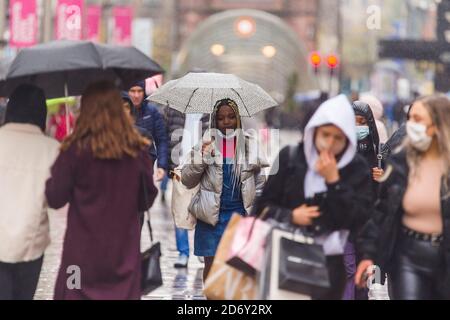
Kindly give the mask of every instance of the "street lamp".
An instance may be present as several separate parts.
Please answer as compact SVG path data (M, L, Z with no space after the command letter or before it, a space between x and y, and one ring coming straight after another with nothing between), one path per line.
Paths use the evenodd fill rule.
M271 45L265 45L261 50L264 56L268 58L272 58L276 55L277 51L275 47Z
M222 56L225 51L225 47L221 44L213 44L210 48L211 53L216 56Z
M235 31L238 36L246 38L250 37L255 33L256 29L256 24L254 20L252 18L248 17L243 17L238 19L235 23Z

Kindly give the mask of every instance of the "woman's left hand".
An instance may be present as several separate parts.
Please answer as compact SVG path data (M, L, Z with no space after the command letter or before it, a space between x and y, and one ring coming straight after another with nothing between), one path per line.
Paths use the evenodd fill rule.
M319 156L319 158L316 164L316 171L325 179L328 184L330 184L338 182L340 178L336 160L335 155L328 151L322 151Z

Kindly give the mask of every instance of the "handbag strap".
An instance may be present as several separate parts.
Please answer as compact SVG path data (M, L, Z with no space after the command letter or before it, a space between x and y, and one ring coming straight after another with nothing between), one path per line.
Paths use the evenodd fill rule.
M145 176L145 175L143 172L141 175L141 183L143 184L144 200L146 204L146 207L149 203L148 192ZM147 224L149 231L151 244L153 244L153 234L150 220L150 216L149 209L146 209L144 213L147 219Z

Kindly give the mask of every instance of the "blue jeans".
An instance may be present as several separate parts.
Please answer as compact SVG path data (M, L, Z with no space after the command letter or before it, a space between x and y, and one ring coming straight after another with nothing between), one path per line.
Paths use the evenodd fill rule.
M176 243L177 249L180 255L189 256L189 245L188 230L184 229L175 228Z
M160 188L162 192L165 192L167 190L167 186L170 179L169 178L167 174L166 174L161 182Z

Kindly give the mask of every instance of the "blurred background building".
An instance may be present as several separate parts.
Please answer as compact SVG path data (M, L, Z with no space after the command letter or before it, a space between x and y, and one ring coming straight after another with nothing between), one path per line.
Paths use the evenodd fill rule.
M333 94L372 91L386 104L393 104L400 98L406 100L416 93L429 93L434 90L433 81L436 69L441 67L434 61L406 60L401 58L380 59L378 53L380 39L415 39L435 42L438 5L444 0L199 0L0 0L0 56L11 57L22 47L57 39L87 39L95 41L135 46L156 60L167 70L166 79L181 75L192 69L230 73L234 73L250 81L258 83L291 111L299 103L295 97L312 90L322 90ZM317 52L323 60L315 71L310 62L311 52ZM333 67L327 66L326 59L329 54L337 58Z

